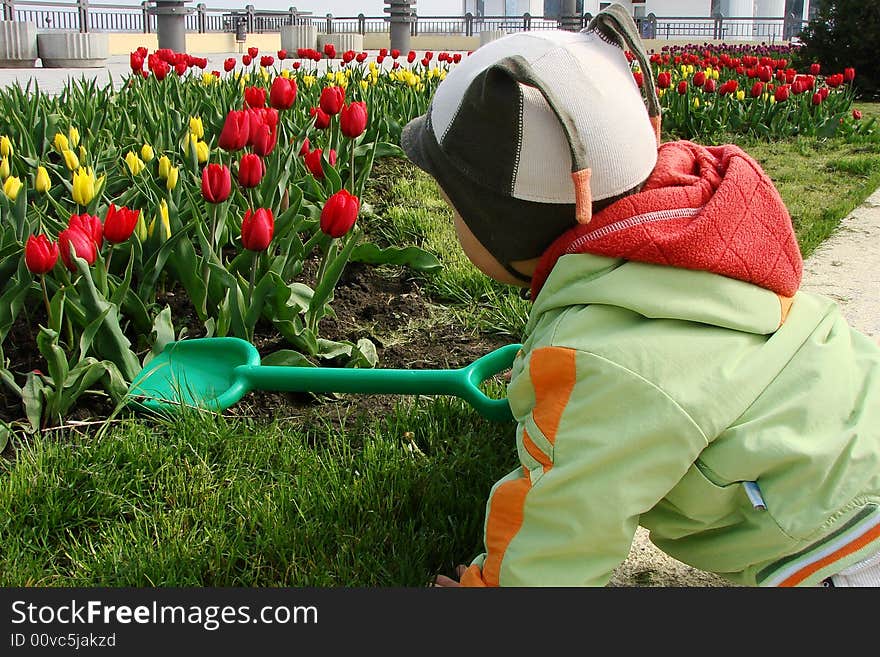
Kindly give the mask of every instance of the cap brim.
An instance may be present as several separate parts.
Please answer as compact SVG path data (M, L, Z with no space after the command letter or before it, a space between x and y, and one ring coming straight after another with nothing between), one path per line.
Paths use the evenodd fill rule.
M426 141L433 138L426 114L410 120L402 129L400 141L400 145L407 156L415 165L433 176L436 170L431 165L431 160L427 146Z

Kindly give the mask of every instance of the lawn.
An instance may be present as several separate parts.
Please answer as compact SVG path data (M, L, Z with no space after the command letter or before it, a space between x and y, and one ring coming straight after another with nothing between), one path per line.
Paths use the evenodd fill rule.
M50 430L36 436L14 437L0 462L0 532L5 538L0 557L0 586L418 586L481 551L483 514L490 485L516 465L512 425L487 422L458 400L449 398L322 396L279 400L275 411L254 392L229 415L190 412L174 422L149 420L122 412L107 421ZM458 249L447 210L430 178L401 159L388 158L376 164L368 194L374 212L365 219L377 240L418 245L436 255L444 267L436 273L416 273L386 264L371 274L381 280L407 283L408 306L401 306L398 324L378 335L386 356L378 366L401 365L417 357L416 350L392 358L395 349L417 341L434 344L433 362L440 366L460 365L474 354L520 338L529 305L515 291L487 280L473 269ZM799 139L776 142L740 142L765 167L789 208L805 257L832 232L840 220L880 185L880 142ZM378 333L369 320L354 313L336 318L340 331ZM865 117L880 116L880 104L863 104ZM470 350L456 352L456 335ZM492 394L502 394L502 385L493 383ZM450 354L445 363L437 350Z

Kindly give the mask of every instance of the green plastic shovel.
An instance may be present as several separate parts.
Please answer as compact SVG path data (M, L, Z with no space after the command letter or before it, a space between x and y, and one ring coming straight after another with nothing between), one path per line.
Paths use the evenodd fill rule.
M237 338L221 337L190 339L168 343L160 354L153 358L134 379L128 393L129 403L156 412L176 411L186 406L221 411L236 403L251 390L265 390L294 392L455 395L463 399L487 419L499 421L511 420L512 416L507 399L491 399L478 386L492 376L510 368L521 345L512 344L496 349L463 368L434 370L338 368L261 365L259 352L250 342Z

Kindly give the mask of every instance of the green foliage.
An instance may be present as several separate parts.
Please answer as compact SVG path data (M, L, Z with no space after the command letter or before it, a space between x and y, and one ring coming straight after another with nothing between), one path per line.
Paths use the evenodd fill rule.
M858 97L865 99L880 99L880 60L877 55L877 46L880 42L880 3L862 0L825 0L815 18L811 20L800 36L805 45L799 50L797 58L802 67L814 62L820 63L824 73L843 72L845 67L854 67L856 72L854 84Z

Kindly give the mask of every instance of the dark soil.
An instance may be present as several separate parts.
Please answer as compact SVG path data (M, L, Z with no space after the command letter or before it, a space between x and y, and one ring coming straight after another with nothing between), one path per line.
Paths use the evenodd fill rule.
M427 369L462 367L490 351L507 343L508 339L499 336L481 335L452 322L444 314L442 323L433 321L436 307L421 289L418 275L403 267L376 267L359 263L349 263L336 289L332 305L335 316L324 317L317 332L324 339L354 342L366 337L376 345L380 368ZM250 393L239 403L225 412L230 416L301 418L306 421L316 412L325 413L328 403L334 407L333 415L357 415L387 413L400 398L387 395L316 396L306 393L281 393L261 391ZM45 310L37 308L17 319L5 343L6 356L19 384L23 383L23 374L35 369L45 371L46 365L36 346L34 327L45 322ZM184 291L175 289L158 297L159 306L170 305L176 333L185 327L187 337L203 337L205 332ZM106 396L87 394L81 397L66 419L78 423L103 420L113 412L114 404ZM253 342L263 356L277 350L292 347L267 324L257 327ZM0 392L0 419L9 422L24 421L24 409L18 397L5 387Z

